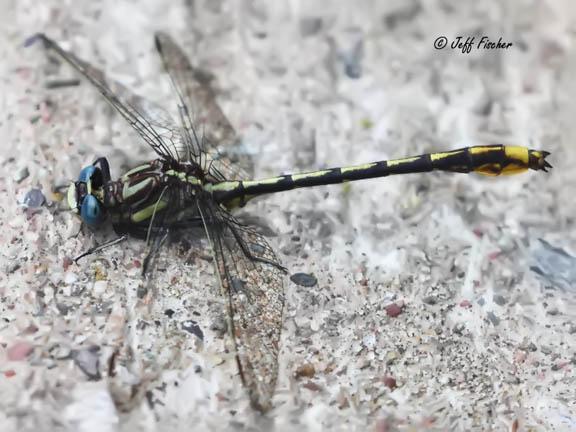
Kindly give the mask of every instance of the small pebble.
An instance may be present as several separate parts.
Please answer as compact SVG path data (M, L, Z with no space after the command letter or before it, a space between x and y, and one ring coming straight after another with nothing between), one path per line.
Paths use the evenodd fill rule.
M466 327L465 326L463 323L457 323L453 328L453 332L460 335L463 333Z
M74 263L73 259L67 256L63 258L62 267L64 271L67 271L69 267Z
M321 30L322 26L322 19L317 17L305 17L301 19L299 24L300 30L300 34L305 37L310 36L316 34Z
M106 291L108 283L104 280L98 280L94 282L93 289L93 294L97 297L101 297Z
M565 368L569 363L567 362L560 362L555 364L554 363L551 367L552 372L553 371L557 371Z
M302 365L297 368L294 374L294 377L298 379L302 377L311 378L315 375L315 369L313 365L309 363L307 363Z
M7 350L7 359L10 361L20 361L25 359L32 351L34 347L30 343L26 342L18 342L13 345Z
M227 331L228 327L228 323L226 317L220 314L217 316L211 321L210 330L214 331L221 335L224 335Z
M552 307L548 309L546 313L549 315L554 316L559 314L559 312L558 308L554 307Z
M385 307L386 312L388 316L392 317L396 317L401 314L403 308L397 304L393 303Z
M534 352L538 350L537 346L532 342L528 343L524 343L522 344L518 347L520 350Z
M513 356L514 362L520 364L524 363L527 357L527 352L523 350L519 349L515 351Z
M59 360L69 359L71 357L72 353L72 352L69 348L59 344L56 344L49 349L49 352L52 358Z
M344 72L349 78L356 79L360 78L362 75L362 61L364 46L364 42L360 35L355 35L354 39L348 48L340 50L340 59L344 66Z
M36 333L39 329L38 328L35 324L31 324L27 326L22 332L23 335L28 335Z
M520 383L520 379L518 377L512 376L507 378L506 377L505 382L508 384L516 385Z
M16 183L20 183L24 180L29 176L29 171L27 167L23 167L17 171L13 177L13 178Z
M370 333L363 337L362 342L365 347L369 349L373 349L376 343L376 336L374 333Z
M56 302L55 305L57 309L61 315L66 316L70 310L71 308L67 304L60 302Z
M86 375L90 380L101 380L101 375L99 369L99 346L91 346L91 347L79 350L73 353L75 363Z
M500 318L497 317L494 313L490 311L490 312L487 313L487 317L491 323L495 326L498 326L500 322Z
M31 189L24 197L23 205L29 208L36 208L41 207L45 203L46 199L41 190L37 189Z
M21 268L21 264L17 262L10 263L6 270L7 274L10 274L15 272Z
M391 376L385 376L383 380L385 386L392 390L394 390L397 386L397 384L396 379Z
M311 381L309 381L304 384L303 383L303 387L309 390L316 392L318 392L322 390L322 387L319 385Z
M187 320L183 322L182 323L182 329L196 336L200 341L204 341L204 335L199 325L196 321L192 320Z
M346 395L346 393L341 391L338 396L337 398L338 408L341 409L345 409L350 407L350 403L348 398Z
M296 273L290 276L290 280L297 285L305 287L312 287L316 285L317 284L317 280L313 275L305 273Z
M68 285L70 285L74 283L78 280L78 276L75 273L71 272L67 272L65 275L64 279L64 283Z
M494 295L493 297L493 301L497 304L501 306L505 305L507 302L506 298L504 296L500 295Z
M396 351L390 351L386 353L386 364L389 365L395 362L400 356L400 354Z

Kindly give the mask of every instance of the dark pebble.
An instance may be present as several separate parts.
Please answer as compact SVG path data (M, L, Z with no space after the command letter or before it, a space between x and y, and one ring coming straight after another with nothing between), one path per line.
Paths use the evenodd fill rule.
M192 320L187 320L183 322L182 323L182 329L194 335L199 338L202 342L204 338L204 335L200 327L196 321Z
M313 275L305 273L296 273L290 276L290 280L297 285L304 287L312 287L316 285L317 285L317 280Z
M71 308L66 304L64 303L58 302L55 304L60 314L64 316L67 315Z
M422 299L422 300L425 304L434 305L437 303L437 298L434 296L427 296Z

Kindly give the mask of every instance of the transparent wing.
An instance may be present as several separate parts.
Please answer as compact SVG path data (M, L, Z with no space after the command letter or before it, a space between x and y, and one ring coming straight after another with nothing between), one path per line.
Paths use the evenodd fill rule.
M264 411L269 410L276 385L278 369L278 360L284 300L283 279L285 270L280 264L274 252L262 235L255 232L252 228L242 225L228 214L219 209L208 205L201 211L209 213L204 215L212 245L223 294L228 300L232 336L236 347L238 365L241 377L254 407Z
M269 410L276 385L278 370L278 357L281 333L284 300L283 281L285 270L279 262L273 250L263 236L250 227L242 224L209 199L198 199L188 194L184 188L173 187L162 193L158 200L166 200L171 211L155 215L148 226L142 228L148 231L150 249L143 266L149 281L154 279L154 272L159 251L166 242L167 238L180 239L193 232L197 238L199 228L203 225L210 240L223 295L227 300L231 335L235 345L238 366L242 381L247 390L253 406L262 411ZM138 237L144 237L144 232L138 232ZM198 211L192 212L193 207Z
M57 43L43 34L37 34L27 41L25 45L29 45L40 39L47 48L51 49L95 86L104 97L128 122L138 133L154 150L162 159L169 161L173 160L180 161L188 160L191 156L189 148L182 138L180 128L163 108L131 92L125 87L118 83L107 79L102 71L60 47Z
M190 134L193 138L197 133L203 138L196 140L201 142L207 158L207 165L214 175L224 180L238 180L251 178L253 171L252 157L232 151L237 148L238 138L236 132L216 101L216 95L205 73L192 65L180 47L167 34L160 32L155 35L156 47L162 59L166 71L170 76L174 86L181 100L181 104L187 108L185 112L194 117L186 121L190 126Z

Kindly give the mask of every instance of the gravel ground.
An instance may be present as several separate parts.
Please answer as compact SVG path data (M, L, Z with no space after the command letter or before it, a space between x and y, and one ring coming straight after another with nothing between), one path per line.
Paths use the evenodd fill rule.
M102 0L93 2L2 0L0 23L0 202L0 431L353 430L576 430L576 331L575 138L576 9L570 1L408 1L308 2ZM213 268L204 243L165 249L151 290L142 297L141 265L146 247L135 239L75 264L70 259L94 244L114 236L110 229L92 233L59 202L58 186L65 185L98 156L108 156L114 176L154 155L89 85L63 82L78 77L67 67L50 62L40 46L23 49L24 39L41 30L135 91L157 102L172 106L174 99L153 47L153 32L169 31L196 63L214 74L221 105L243 139L243 151L254 156L256 177L379 160L487 143L519 144L552 151L553 172L494 179L473 175L421 174L287 192L248 204L246 211L268 221L271 241L291 274L305 272L318 278L315 287L302 287L285 278L286 301L279 379L273 410L264 416L254 412L240 383ZM439 37L476 37L472 50L433 47ZM477 49L481 37L513 43L509 48Z

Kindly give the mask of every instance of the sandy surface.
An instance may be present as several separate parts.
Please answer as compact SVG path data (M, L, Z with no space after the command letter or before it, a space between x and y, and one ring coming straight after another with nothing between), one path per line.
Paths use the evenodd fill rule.
M576 300L576 237L574 229L576 178L575 30L576 10L570 1L402 2L304 2L197 1L188 3L149 1L39 2L2 0L0 23L0 324L0 431L352 430L576 430ZM54 81L77 77L68 67L50 63L40 46L23 49L24 39L40 30L137 92L165 105L174 99L153 47L153 31L168 31L198 64L214 73L221 103L256 162L256 177L393 158L486 143L518 144L552 151L553 171L492 180L473 175L423 174L289 192L250 204L246 210L265 219L277 235L269 238L290 272L314 273L319 284L309 289L285 280L286 304L278 385L273 410L264 417L252 411L238 376L212 266L201 243L188 252L174 246L165 250L151 294L139 298L144 245L135 239L74 265L69 258L113 235L110 229L92 234L58 204L55 189L76 178L80 169L101 155L110 158L114 176L154 155L89 85L52 88ZM434 49L434 40L445 35L451 43L458 35L513 42L509 49ZM31 189L40 189L48 202L35 210L21 205Z

